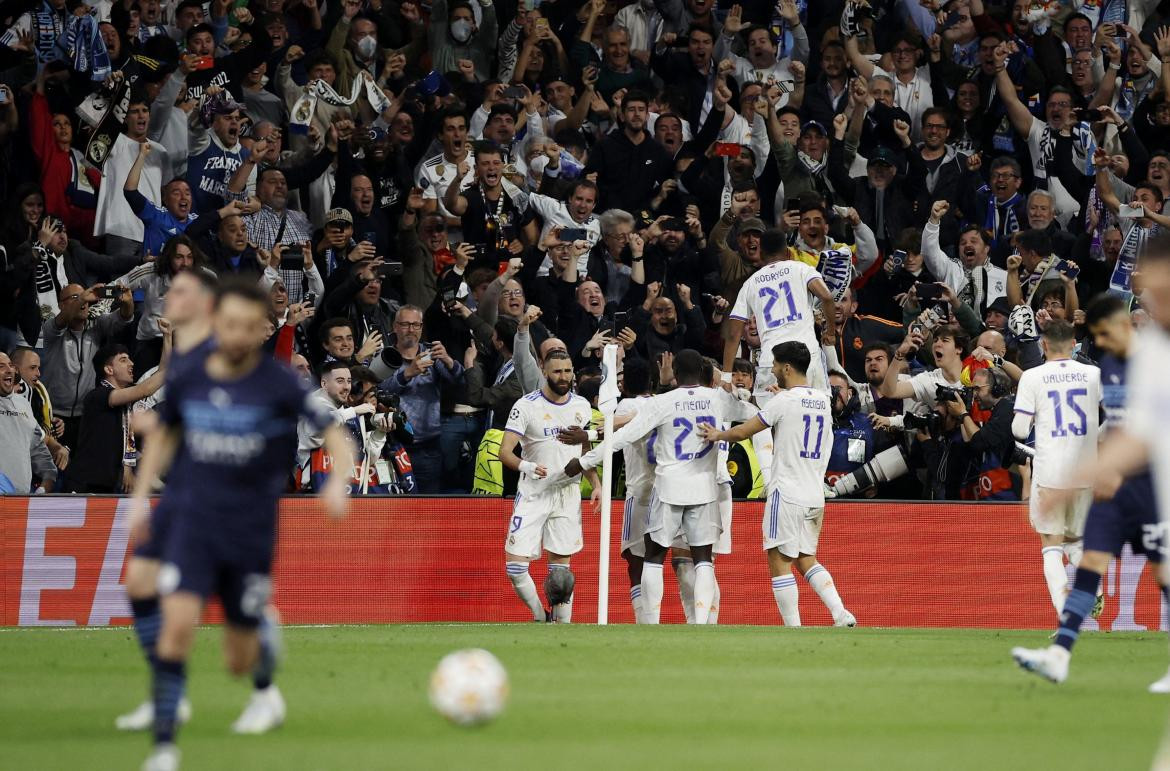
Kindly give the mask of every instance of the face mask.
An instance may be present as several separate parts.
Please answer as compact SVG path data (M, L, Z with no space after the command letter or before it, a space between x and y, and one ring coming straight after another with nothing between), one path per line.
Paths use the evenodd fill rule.
M454 39L461 43L465 43L470 39L472 32L471 23L464 19L459 19L451 23L450 28L451 34Z
M373 57L376 51L377 41L375 36L367 36L359 40L357 47L360 55L365 59L369 59Z

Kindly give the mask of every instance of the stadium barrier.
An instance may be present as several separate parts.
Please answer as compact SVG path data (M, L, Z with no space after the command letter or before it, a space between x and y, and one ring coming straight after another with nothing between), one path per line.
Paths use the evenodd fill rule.
M529 620L505 575L502 548L511 508L510 500L478 497L450 498L394 497L355 499L345 522L331 522L311 497L283 500L275 577L277 603L287 623L490 622ZM1021 505L862 502L829 504L818 558L831 572L846 603L864 626L1007 628L1048 628L1055 621L1042 574L1039 544ZM0 625L100 625L129 623L129 612L121 582L127 557L127 499L43 496L30 498L0 498ZM760 541L761 502L736 503L733 530L734 554L717 557L716 570L721 590L720 624L779 624ZM1099 626L1109 631L1162 628L1164 615L1155 579L1145 560L1127 551L1106 575L1106 609ZM598 516L585 514L585 551L573 558L577 584L573 620L592 623L596 618ZM616 623L632 622L625 565L617 553L622 501L614 502L614 545L611 553L610 620ZM831 622L814 592L800 580L802 618L811 626ZM683 621L672 570L667 568L663 623ZM539 586L547 570L542 561L531 572ZM221 618L213 606L207 620Z

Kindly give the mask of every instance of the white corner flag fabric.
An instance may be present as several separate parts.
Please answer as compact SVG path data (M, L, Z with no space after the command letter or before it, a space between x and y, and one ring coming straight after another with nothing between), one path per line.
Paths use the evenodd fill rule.
M603 378L600 388L598 406L604 417L603 458L599 544L598 625L608 624L608 596L609 560L611 545L611 506L613 473L612 454L612 440L614 416L620 393L617 383L618 376L617 359L618 345L610 343L606 345L603 352L602 368Z

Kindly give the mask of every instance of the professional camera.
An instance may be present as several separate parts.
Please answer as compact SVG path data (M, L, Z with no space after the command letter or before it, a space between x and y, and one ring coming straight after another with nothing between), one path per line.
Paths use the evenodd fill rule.
M395 428L394 415L400 411L400 396L377 387L374 391L376 402L376 409L374 414L368 414L364 416L365 427L368 432L376 429L374 421L377 416L386 415L391 417L385 424L387 433Z
M925 415L920 415L912 413L906 413L903 417L903 422L904 430L908 431L920 431L934 435L940 431L942 423L942 416L935 412L931 412Z
M965 401L963 390L937 384L936 389L935 400L938 402Z

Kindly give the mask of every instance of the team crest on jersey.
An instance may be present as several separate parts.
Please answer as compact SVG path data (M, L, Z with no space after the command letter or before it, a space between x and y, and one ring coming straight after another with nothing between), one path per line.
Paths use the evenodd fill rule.
M445 169L444 165L440 163L435 168L435 174L441 177L445 174Z

